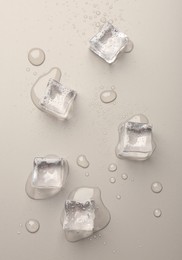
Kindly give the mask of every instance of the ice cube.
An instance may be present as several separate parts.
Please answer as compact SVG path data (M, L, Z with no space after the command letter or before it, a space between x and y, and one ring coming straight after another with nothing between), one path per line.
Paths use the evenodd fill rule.
M74 100L76 96L76 92L65 87L60 83L53 79L50 79L47 86L45 95L41 103L42 108L48 113L60 119L64 119L68 118L70 111L73 105Z
M90 236L95 232L101 230L109 224L110 220L110 214L108 210L104 205L101 199L101 193L99 188L80 187L71 192L68 198L65 203L65 206L63 211L62 220L63 230L65 231L66 239L72 242L80 240Z
M111 23L108 22L104 24L104 25L101 29L90 41L90 49L99 56L109 63L113 63L116 59L119 53L122 52L129 52L133 49L133 45L131 41L129 39L127 35L122 32L121 32L114 27Z
M136 160L144 160L150 157L152 154L155 148L155 144L153 140L152 130L152 126L148 123L148 119L143 115L136 115L119 126L119 142L116 148L116 155L120 158L126 158Z
M94 227L95 211L95 204L93 200L91 201L87 201L84 203L82 203L78 201L74 201L66 200L65 205L65 216L63 224L63 228L64 230L75 231L89 231L93 232Z
M26 191L29 197L33 198L34 199L44 199L52 196L58 193L62 188L65 184L68 174L68 162L65 160L56 156L51 155L53 156L40 157L36 157L34 160L34 166L33 170L29 176L26 185Z

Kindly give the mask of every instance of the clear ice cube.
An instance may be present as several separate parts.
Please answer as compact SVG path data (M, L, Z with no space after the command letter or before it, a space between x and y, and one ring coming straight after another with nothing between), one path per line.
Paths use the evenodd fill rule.
M65 87L60 83L53 79L50 79L47 86L45 95L41 103L42 108L48 113L59 118L60 119L64 119L68 118L70 110L71 110L73 103L74 100L76 96L76 92Z
M63 228L64 230L79 231L86 231L86 232L90 231L92 232L94 228L95 210L95 205L94 201L86 201L85 203L77 202L79 201L74 201L66 200L65 205L65 216L63 224Z
M152 126L148 123L148 119L143 115L136 115L123 123L119 126L119 140L118 144L116 148L116 155L120 158L124 158L136 160L144 160L149 158L152 154L155 148L155 144L153 140L152 130Z
M71 192L66 201L61 220L63 228L65 232L66 239L71 242L74 242L85 238L90 236L94 233L104 228L109 224L110 220L110 213L103 203L101 197L101 193L99 188L81 187Z
M114 27L111 23L108 22L104 24L104 25L101 29L90 41L90 49L99 56L109 63L113 63L116 59L119 53L122 52L129 52L133 49L133 45L131 41L129 39L127 35L122 32L121 32Z
M68 174L68 162L65 160L56 156L52 155L53 156L40 157L36 157L34 160L34 166L33 170L29 176L26 185L26 191L28 196L34 199L44 199L52 196L56 194L62 189L65 184Z

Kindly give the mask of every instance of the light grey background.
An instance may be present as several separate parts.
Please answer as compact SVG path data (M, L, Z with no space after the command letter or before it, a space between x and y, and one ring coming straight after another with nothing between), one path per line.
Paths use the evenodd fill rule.
M0 143L1 147L0 218L0 260L27 260L90 259L161 260L180 260L182 256L182 235L181 184L182 180L181 167L181 131L182 127L181 88L182 79L181 66L182 57L181 16L182 2L178 0L156 0L84 1L34 0L30 1L16 0L1 1L0 15L1 49L0 61L1 75L1 108L0 112L1 124ZM73 188L84 185L101 187L104 203L110 210L112 217L110 225L100 233L102 237L72 244L65 240L60 223L60 216L64 201ZM75 107L75 116L68 122L62 123L48 117L33 105L30 98L30 89L35 80L54 66L59 66L63 74L61 82L77 91L78 95ZM54 198L42 201L34 201L28 198L24 190L26 180L32 168L33 157L53 153L68 159L70 166L70 176L64 191ZM117 127L122 121L136 113L145 113L153 125L157 149L150 160L140 163L117 159L114 152L118 137ZM97 24L103 17L114 22L114 25L129 35L135 45L134 51L124 56L111 67L88 50L88 41L98 30ZM45 63L39 67L33 67L27 60L28 49L39 47L45 51L46 57ZM112 104L102 104L99 97L101 91L109 89L114 85L119 98ZM30 234L24 229L24 224L28 218L37 218L42 226L37 234ZM85 171L76 165L77 155L84 153L90 161L90 167ZM150 188L152 181L161 181L164 187L161 194L153 194ZM106 168L113 162L118 164L118 171L112 174ZM161 208L163 215L158 219L153 216L154 208ZM126 173L130 176L126 182L121 179L121 173ZM112 175L118 179L114 185L108 181ZM121 200L116 199L116 194L121 194ZM86 177L85 172L89 172L90 176ZM96 15L96 11L100 11L101 15ZM25 69L30 67L30 73Z

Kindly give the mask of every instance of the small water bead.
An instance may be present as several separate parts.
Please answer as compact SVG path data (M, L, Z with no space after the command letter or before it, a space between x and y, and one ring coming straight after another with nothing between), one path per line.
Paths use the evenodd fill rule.
M40 66L45 60L45 54L43 50L39 48L34 48L30 50L28 54L28 59L31 64L35 66Z
M88 172L84 174L86 175L84 176L89 177L89 173Z
M27 221L25 225L26 228L28 232L32 233L36 233L39 229L40 228L40 224L37 220L33 219L31 219Z
M117 180L113 177L110 178L110 183L114 184L116 181Z
M79 155L77 159L77 165L83 168L88 168L89 166L89 162L86 157L85 155Z
M113 163L108 166L108 170L111 172L113 172L117 170L117 165Z
M161 216L162 215L162 211L159 209L155 209L153 213L156 218L157 216L157 218Z
M109 90L101 92L100 97L101 101L104 103L109 103L114 101L117 97L117 95L115 91L113 90Z
M100 27L100 23L98 21L96 24L96 27Z
M17 234L20 235L22 233L19 231L17 231Z
M152 182L151 188L154 193L160 193L162 191L163 187L161 183L159 182L154 182L153 184Z
M30 70L29 66L28 68L27 66L26 71L29 72Z
M128 175L125 173L124 172L121 176L121 177L123 180L127 180L128 179Z
M96 14L99 15L101 14L100 11L96 11Z
M116 197L119 201L121 199L121 195L117 194L119 195L116 195Z

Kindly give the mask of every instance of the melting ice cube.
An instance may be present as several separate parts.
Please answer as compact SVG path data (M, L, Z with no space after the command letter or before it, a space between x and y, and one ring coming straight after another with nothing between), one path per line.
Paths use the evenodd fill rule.
M68 198L65 203L65 206L62 217L62 221L63 229L65 232L66 237L68 241L72 242L80 240L90 236L95 232L101 230L109 224L110 220L110 214L108 210L104 205L101 199L101 191L97 188L81 187L71 192Z
M117 30L113 25L108 22L106 23L105 23L101 30L90 40L90 49L99 56L109 63L113 63L116 59L119 53L122 52L128 52L132 51L133 47L132 43L129 39L127 35Z
M31 90L31 96L32 100L36 107L45 112L57 118L62 120L70 118L73 105L75 97L76 97L76 92L65 87L60 83L59 82L61 78L61 73L60 69L55 67L56 68L53 68L47 73L38 78L38 79L33 86Z
M148 123L148 119L143 115L135 115L135 116L128 120L124 123L119 126L119 142L116 148L116 155L120 158L126 158L136 160L144 160L150 157L152 154L155 148L155 144L153 140L152 131L152 126Z
M76 92L65 87L60 83L53 79L50 79L48 83L45 96L42 101L41 104L43 108L44 109L49 113L61 119L65 119L67 118L71 108L73 104L73 102L76 96Z
M27 181L26 186L26 191L29 197L33 198L34 199L44 199L52 196L56 194L61 190L65 183L68 175L68 163L67 161L56 156L48 156L46 157L36 157L34 160L34 167Z

